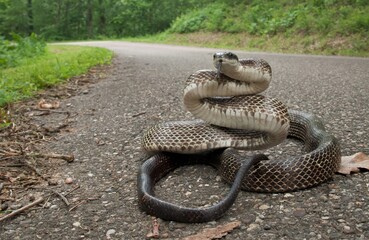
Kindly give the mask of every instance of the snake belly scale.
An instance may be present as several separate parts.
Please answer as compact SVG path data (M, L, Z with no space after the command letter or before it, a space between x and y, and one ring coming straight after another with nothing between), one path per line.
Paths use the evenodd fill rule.
M281 102L277 99L260 95L269 85L272 74L271 67L266 61L249 59L241 60L233 53L227 52L214 54L213 61L217 71L205 70L197 71L188 78L184 92L184 103L187 109L196 117L203 120L165 122L154 126L145 133L142 139L142 148L153 156L142 165L138 177L138 191L140 208L148 213L165 219L186 222L200 222L213 220L224 214L234 200L239 188L250 191L263 192L285 192L298 190L318 185L330 179L339 167L340 157L340 148L338 142L333 136L326 132L322 123L315 115L298 111L290 110ZM165 202L155 197L153 189L155 183L167 173L180 166L195 163L205 163L216 167L224 180L237 186L233 187L226 199L215 206L214 215L210 209L206 214L201 213L200 209L173 208L173 204ZM235 149L255 150L269 148L283 142L288 137L296 138L304 144L305 155L278 160L267 160L267 156L257 156L245 161ZM241 168L243 173L237 174Z

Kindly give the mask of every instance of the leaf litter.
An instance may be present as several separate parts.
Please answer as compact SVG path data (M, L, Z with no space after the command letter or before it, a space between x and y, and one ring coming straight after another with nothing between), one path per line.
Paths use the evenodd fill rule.
M338 171L337 172L341 174L348 175L352 173L356 173L360 172L361 169L364 169L369 170L369 156L362 152L358 152L350 156L343 156L341 159L341 165Z
M44 149L43 144L48 142L58 135L73 130L70 126L73 116L71 112L58 110L61 106L61 100L75 95L82 94L89 85L98 81L105 77L105 72L111 67L106 65L91 68L88 73L69 79L66 83L58 85L40 92L35 97L19 102L7 105L0 109L0 217L1 221L7 219L49 199L51 189L57 197L59 197L65 201L64 196L51 188L59 187L63 181L63 177L54 171L61 164L70 163L74 161L74 155L71 153L57 153L53 152L49 149ZM51 117L55 122L45 119L44 116ZM38 196L38 199L31 198L30 196Z

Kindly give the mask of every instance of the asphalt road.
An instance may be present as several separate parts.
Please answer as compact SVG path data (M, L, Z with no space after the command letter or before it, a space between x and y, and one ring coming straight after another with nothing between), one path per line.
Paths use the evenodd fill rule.
M51 199L49 208L41 208L4 223L0 228L1 239L131 239L143 239L152 227L152 219L137 208L136 185L136 175L143 158L139 145L142 132L154 123L171 120L192 119L191 115L185 112L182 102L182 92L185 79L193 72L200 69L212 68L212 53L226 49L213 49L111 41L107 42L84 42L75 44L105 47L115 51L114 67L109 71L105 80L93 85L83 94L62 101L62 109L76 113L71 132L62 134L47 146L57 152L69 152L76 156L75 162L61 167L58 172L61 178L72 177L81 188L69 196L70 200L86 199L85 203L70 212L59 198ZM177 239L196 233L206 227L212 227L237 220L241 221L241 227L231 232L225 239L369 239L369 171L349 176L336 175L332 181L315 188L286 194L241 193L232 209L220 220L204 224L183 224L159 220L162 237ZM273 80L265 95L278 98L290 108L314 113L323 119L327 129L340 140L343 156L362 151L369 154L369 58L334 57L257 53L234 51L241 58L263 58L269 62L273 70ZM218 178L215 171L206 166L191 166L174 172L170 177L158 184L157 194L164 199L189 206L198 206L215 202L226 193L228 186ZM292 143L287 143L279 147L267 151L270 155L285 158L296 153L299 148ZM74 186L60 184L60 191L66 191Z

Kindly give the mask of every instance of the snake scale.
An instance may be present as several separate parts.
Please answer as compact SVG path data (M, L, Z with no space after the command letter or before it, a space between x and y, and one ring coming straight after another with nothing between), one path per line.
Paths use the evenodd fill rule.
M337 139L326 131L321 120L312 114L288 109L282 102L274 98L268 98L259 94L269 86L272 73L270 65L266 61L249 59L239 60L235 54L228 52L214 54L213 61L217 71L201 70L196 72L189 77L184 92L184 103L187 109L195 116L204 120L164 122L150 128L144 135L142 139L142 149L153 155L143 163L138 174L138 198L140 208L147 213L163 219L184 222L205 222L219 218L231 207L240 189L257 192L289 192L316 186L330 179L339 167L340 157L340 148ZM207 208L187 208L178 206L155 197L154 184L170 172L179 167L187 164L208 164L216 168L223 179L232 185L228 195L217 204ZM305 153L300 156L283 159L269 160L266 155L260 154L244 159L236 149L254 150L270 148L284 141L288 137L300 140L303 144Z

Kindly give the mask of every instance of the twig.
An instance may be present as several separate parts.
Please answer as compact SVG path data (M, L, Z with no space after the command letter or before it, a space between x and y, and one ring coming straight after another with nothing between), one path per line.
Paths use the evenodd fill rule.
M10 213L0 218L0 222L10 218L25 211L26 210L44 201L44 199L45 198L41 197L40 198L29 204Z
M3 201L15 201L16 199L15 198L3 197L0 196L0 200Z
M47 203L49 202L51 195L51 194L47 196L46 196L47 198L46 202L45 200L43 205L42 208L45 208Z
M26 165L21 163L19 164L10 164L2 166L0 166L0 168L10 168L19 167L23 167ZM1 160L6 160L9 158L4 158Z
M68 162L69 163L74 161L74 155L70 154L72 155L57 154L53 153L44 153L46 154L40 153L30 153L32 154L27 154L27 156L39 157L52 158L56 158L64 160Z
M139 112L141 113L134 114L132 115L133 119L135 117L137 117L141 115L146 114L146 112Z
M71 205L70 204L66 197L64 196L60 193L52 189L50 189L52 192L60 197L66 205L67 206Z
M64 111L49 109L35 108L35 110L49 113L55 113L68 114L69 116L70 112L68 111Z
M87 202L87 200L82 200L81 202L72 207L67 211L71 212L72 211L76 208Z
M87 198L89 199L84 199L79 202L79 203L72 207L67 211L71 212L72 211L83 204L91 201L97 200L100 198Z
M71 190L65 194L63 195L66 196L68 195L77 189L81 187L78 185Z
M45 180L47 179L43 176L43 175L36 167L32 166L32 164L27 161L25 161L25 165L35 172L36 174Z
M63 195L56 191L52 189L50 189L53 193L59 196L68 207L70 204L66 197L68 195L77 189L81 187L78 185ZM50 198L50 195L49 196Z

